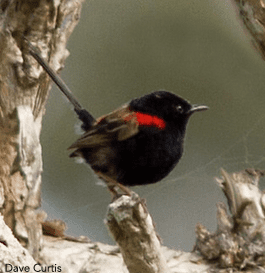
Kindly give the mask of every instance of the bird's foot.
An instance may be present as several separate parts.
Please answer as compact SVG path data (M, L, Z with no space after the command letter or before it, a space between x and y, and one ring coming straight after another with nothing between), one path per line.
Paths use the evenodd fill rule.
M125 195L132 196L132 192L133 193L130 189L123 185L119 183L115 180L109 177L101 172L97 172L98 177L103 180L107 185L108 188L113 197L113 200L115 200L119 198L120 196Z

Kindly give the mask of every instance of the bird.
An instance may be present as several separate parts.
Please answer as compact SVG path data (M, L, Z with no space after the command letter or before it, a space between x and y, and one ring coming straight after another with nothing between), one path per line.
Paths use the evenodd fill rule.
M73 105L79 119L83 122L82 127L84 134L67 149L72 150L70 157L81 157L88 163L97 175L107 183L111 192L116 185L124 192L128 194L127 186L135 186L152 184L162 180L172 171L179 161L183 154L184 142L188 122L193 113L207 110L209 106L203 105L191 104L186 100L171 92L164 90L155 91L134 99L108 114L96 119L85 109L81 105L64 82L41 56L37 49L27 40L30 53L50 76Z
M155 183L161 180L169 174L179 161L183 153L184 141L187 123L192 114L198 111L206 110L208 106L202 105L192 105L182 98L168 91L160 90L137 98L108 114L103 116L91 123L90 128L86 125L87 129L85 133L68 148L74 150L69 157L83 157L95 172L99 172L125 186L130 186L143 185Z

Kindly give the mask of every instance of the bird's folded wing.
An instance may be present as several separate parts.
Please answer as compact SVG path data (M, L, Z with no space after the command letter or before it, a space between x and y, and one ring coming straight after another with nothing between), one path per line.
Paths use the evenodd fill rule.
M85 132L83 136L79 138L76 142L72 144L69 148L70 149L90 148L100 146L104 146L108 143L114 141L122 141L127 139L135 135L139 132L139 125L137 121L137 118L134 112L130 110L128 105L124 105L124 106L118 109L113 112L98 119L89 131Z

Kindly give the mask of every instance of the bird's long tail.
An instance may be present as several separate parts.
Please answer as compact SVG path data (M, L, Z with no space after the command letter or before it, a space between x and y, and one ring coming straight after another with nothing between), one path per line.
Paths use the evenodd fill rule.
M28 45L30 55L34 57L34 58L43 68L51 78L56 84L58 87L73 105L74 109L77 114L79 118L83 123L82 125L82 129L86 131L91 127L95 120L95 119L87 110L83 108L79 102L77 100L71 91L62 79L49 65L41 56L41 55L38 51L38 49L33 46L26 38L24 38L26 41Z

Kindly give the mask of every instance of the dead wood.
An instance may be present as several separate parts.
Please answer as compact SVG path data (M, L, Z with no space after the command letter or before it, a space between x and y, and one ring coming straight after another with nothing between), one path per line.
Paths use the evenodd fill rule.
M0 10L1 14L0 21L0 92L0 211L5 221L22 244L36 257L41 247L42 236L41 223L43 215L34 212L40 205L41 192L42 154L39 136L40 136L42 117L45 111L45 106L50 88L50 79L33 58L29 56L26 43L24 41L24 36L41 50L43 57L50 61L50 65L57 71L61 69L68 54L66 47L67 40L78 21L80 14L82 0L70 1L50 1L46 0L26 1L15 0L17 1L0 1Z
M39 140L42 118L50 88L50 79L43 70L28 53L27 46L22 37L25 37L38 48L54 70L59 71L68 55L66 44L68 38L79 19L82 0L68 1L61 0L57 1L40 0L34 1L5 1L0 1L0 133L0 212L4 216L0 218L0 269L4 272L6 264L14 266L28 266L33 273L36 262L62 272L116 272L164 272L265 272L265 230L264 226L265 212L265 198L259 187L259 180L264 172L251 169L237 173L229 174L222 170L222 178L216 180L227 198L230 213L227 212L226 204L221 203L217 204L217 218L218 224L216 232L210 233L201 223L196 226L196 245L192 253L170 250L162 246L147 208L136 195L121 197L109 205L106 223L118 246L110 246L99 243L91 242L85 237L73 238L64 234L65 227L60 221L44 222L45 213L36 213L36 209L40 206L40 192L42 167L41 148ZM254 40L264 59L264 17L265 1L235 0L240 16ZM46 233L54 236L42 236L42 227Z

